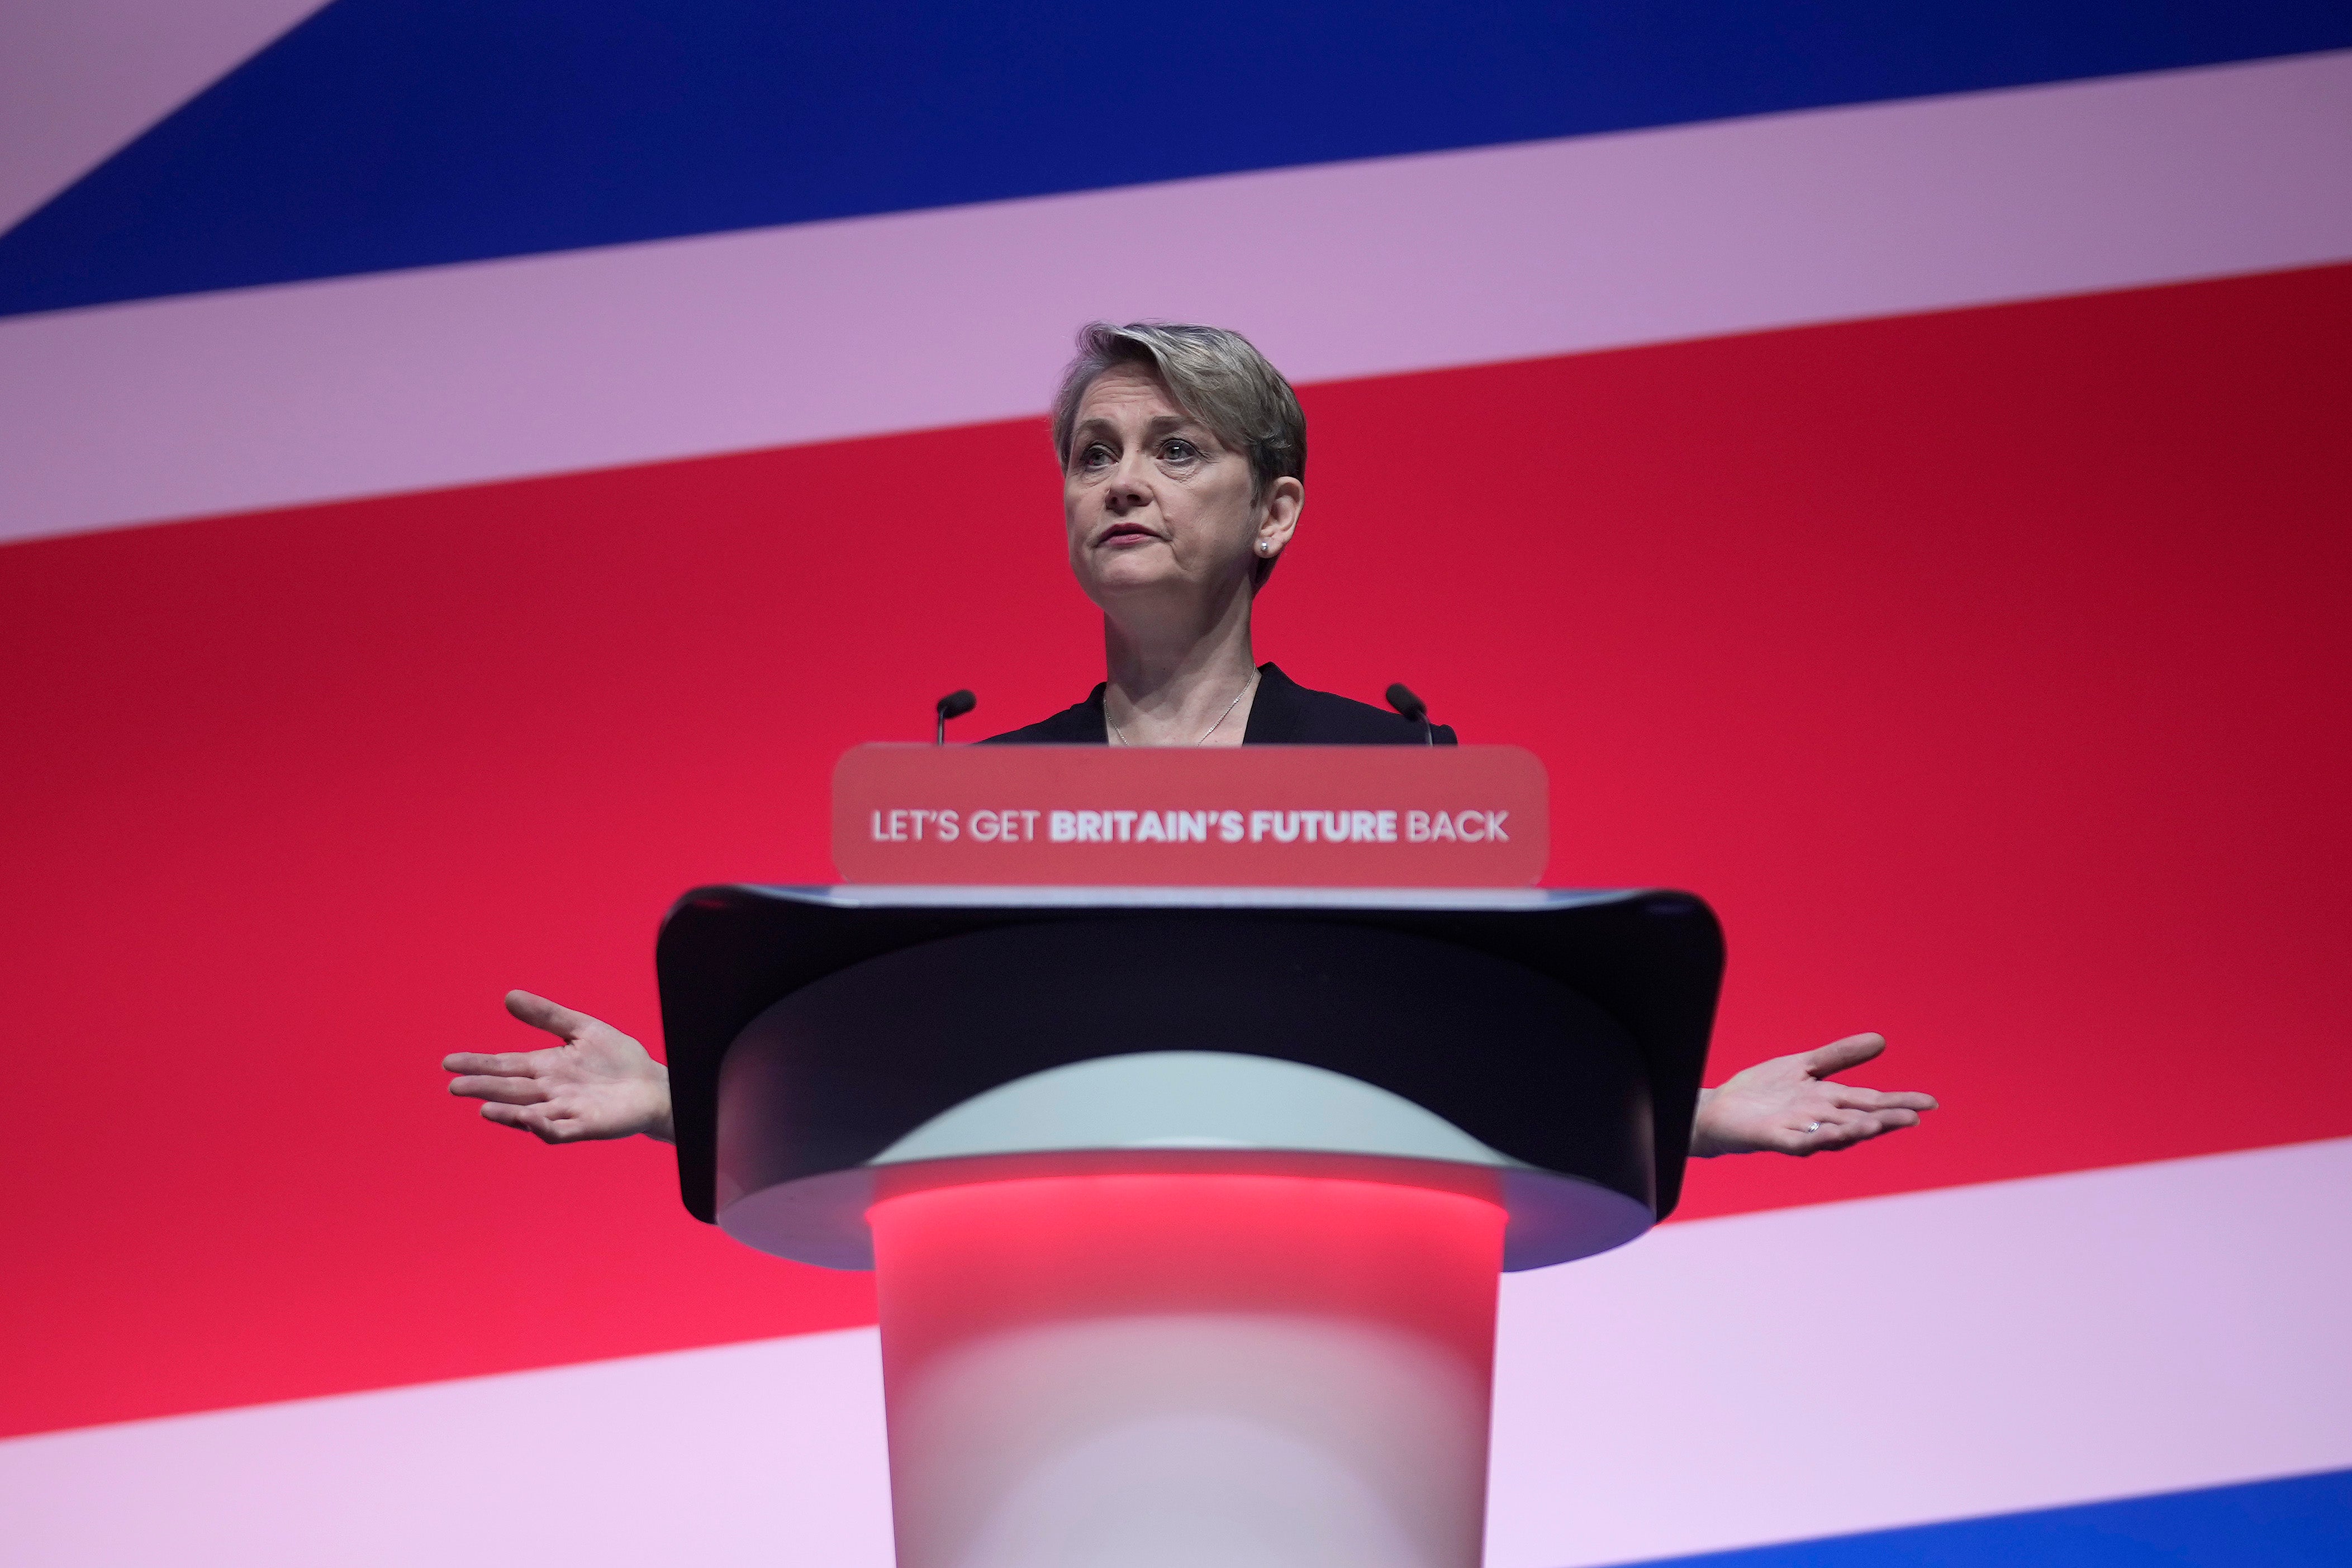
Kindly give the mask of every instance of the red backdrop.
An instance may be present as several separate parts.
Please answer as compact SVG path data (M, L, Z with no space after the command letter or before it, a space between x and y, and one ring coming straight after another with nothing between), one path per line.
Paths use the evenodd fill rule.
M527 984L657 1040L650 939L670 896L702 880L829 880L825 788L835 756L857 740L922 737L940 691L975 687L974 735L1041 717L1099 679L1096 622L1062 569L1055 479L1039 420L23 544L0 552L8 857L0 1015L15 1070L0 1431L24 1431L870 1321L868 1282L758 1258L684 1215L664 1152L645 1143L555 1151L482 1124L440 1092L442 1052L528 1046L497 997ZM2339 1048L2346 894L2352 268L2332 269L1311 388L1311 500L1298 547L1260 605L1261 650L1303 681L1367 698L1403 679L1467 738L1527 743L1551 767L1557 885L1679 884L1723 914L1733 952L1716 1070L1874 1026L1895 1047L1864 1080L1944 1096L1928 1129L1830 1162L1718 1162L1696 1172L1684 1214L1709 1214L2352 1132L2352 1071Z

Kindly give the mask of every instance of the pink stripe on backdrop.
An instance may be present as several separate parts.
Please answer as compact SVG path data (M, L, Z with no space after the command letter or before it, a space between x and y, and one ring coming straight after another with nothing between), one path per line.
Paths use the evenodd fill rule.
M11 227L145 131L322 5L324 0L15 0L0 8L0 232Z
M2352 1139L1667 1226L1618 1254L1505 1280L1488 1562L1511 1568L1576 1567L2352 1467Z
M1487 1562L1496 1568L1565 1568L2352 1466L2352 1139L1673 1226L1607 1258L1506 1279ZM415 1564L640 1568L649 1561L887 1568L889 1548L877 1359L871 1332L857 1331L37 1436L0 1444L0 1515L22 1560L96 1568L155 1564Z
M150 1568L160 1563L268 1568L560 1565L563 1568L810 1564L831 1568L887 1568L892 1560L879 1356L867 1329L100 1428L0 1444L0 1507L10 1561L89 1568Z
M1092 315L1192 317L1242 327L1297 380L1318 381L2303 266L2352 257L2352 54L1170 184L130 305L0 321L0 539L993 419L1040 409L1076 323Z

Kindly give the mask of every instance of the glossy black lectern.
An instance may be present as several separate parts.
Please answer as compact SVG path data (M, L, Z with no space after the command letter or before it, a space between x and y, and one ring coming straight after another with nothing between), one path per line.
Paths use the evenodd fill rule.
M1675 1204L1724 963L1720 926L1697 897L1674 891L775 888L700 888L678 900L661 929L657 961L685 1205L703 1221L757 1188L865 1167L928 1121L1004 1083L1078 1062L1140 1052L1227 1052L1319 1068L1385 1089L1447 1121L1520 1168L1590 1184L1637 1203L1651 1224ZM730 1067L762 1090L739 1108L746 1124L721 1137L720 1086Z
M1475 1568L1480 1549L1496 1276L1620 1246L1671 1211L1678 1194L1724 958L1718 923L1696 897L1661 891L837 887L698 889L671 910L657 951L683 1195L692 1213L766 1252L833 1268L878 1268L898 1549L901 1568L1105 1568L1171 1562Z

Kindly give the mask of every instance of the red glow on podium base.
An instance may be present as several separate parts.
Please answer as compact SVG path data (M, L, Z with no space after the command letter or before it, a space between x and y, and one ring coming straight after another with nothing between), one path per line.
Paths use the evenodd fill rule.
M1481 1556L1495 1316L1506 1214L1484 1199L1412 1186L1289 1175L1151 1173L1034 1178L922 1190L885 1199L872 1208L899 1568L1163 1568L1213 1563L1223 1568L1476 1568Z

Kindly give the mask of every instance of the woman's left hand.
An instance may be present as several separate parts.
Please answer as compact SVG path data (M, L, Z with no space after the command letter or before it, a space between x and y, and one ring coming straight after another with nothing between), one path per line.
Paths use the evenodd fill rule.
M1930 1095L1916 1091L1885 1092L1829 1081L1835 1075L1877 1058L1887 1046L1882 1035L1867 1033L1849 1037L1811 1051L1768 1060L1733 1076L1716 1089L1702 1089L1693 1131L1691 1152L1696 1157L1769 1151L1801 1156L1848 1147L1896 1130L1916 1125L1921 1113L1937 1109L1938 1102Z

